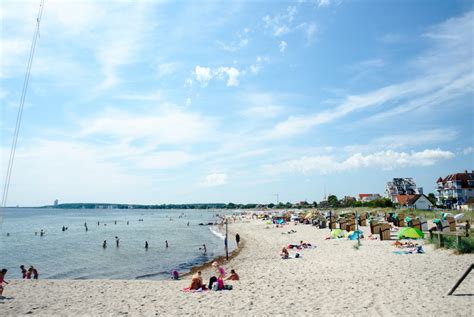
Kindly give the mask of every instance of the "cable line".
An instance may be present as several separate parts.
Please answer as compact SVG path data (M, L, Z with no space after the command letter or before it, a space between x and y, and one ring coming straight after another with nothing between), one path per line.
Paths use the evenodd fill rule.
M24 80L23 87L21 93L20 102L16 122L10 153L6 174L5 179L4 187L2 196L1 207L6 207L11 178L16 150L18 139L20 129L24 106L30 75L32 64L33 59L36 47L37 40L39 36L40 24L43 12L44 0L41 0L36 20L36 25L31 46L26 70ZM3 217L0 217L2 221L3 221Z

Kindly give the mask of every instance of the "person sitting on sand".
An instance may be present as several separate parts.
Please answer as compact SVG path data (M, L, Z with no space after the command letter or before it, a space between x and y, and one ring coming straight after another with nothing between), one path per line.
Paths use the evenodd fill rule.
M213 267L216 269L217 277L216 276L212 276L209 281L209 285L208 288L211 289L212 289L212 285L216 282L219 284L217 285L222 284L223 286L223 282L225 275L225 270L221 267L217 261L215 261L212 263L212 267Z
M201 276L201 271L199 271L193 275L191 284L189 288L190 290L194 290L205 289L206 287L203 283L202 274Z
M0 296L2 296L4 288L2 284L4 283L6 284L10 284L6 281L5 280L5 276L8 270L6 269L2 269L0 272Z
M280 255L282 258L283 259L287 259L289 258L289 254L287 249L284 247L283 247L281 252Z
M231 269L230 276L225 280L238 280L240 279L238 274L236 273L234 269Z

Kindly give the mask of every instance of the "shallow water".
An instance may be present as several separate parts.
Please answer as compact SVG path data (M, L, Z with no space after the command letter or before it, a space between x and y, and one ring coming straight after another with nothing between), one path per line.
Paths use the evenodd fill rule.
M5 208L3 212L3 222L0 229L0 267L9 269L8 278L22 278L19 267L22 263L26 267L33 265L39 270L40 278L63 279L168 279L171 270L176 269L180 272L186 272L192 267L224 254L224 240L212 230L217 231L218 227L202 226L198 223L216 222L215 213L223 214L223 211L195 210L86 209L18 208ZM234 249L233 238L229 237L229 248ZM198 249L206 243L207 253ZM116 247L115 236L120 238L120 246ZM103 240L107 240L107 248L102 247ZM146 240L150 244L147 251L144 246ZM169 248L165 248L165 240L169 241ZM63 226L69 227L67 231L62 231ZM46 233L40 237L41 228ZM87 222L88 232L84 229Z

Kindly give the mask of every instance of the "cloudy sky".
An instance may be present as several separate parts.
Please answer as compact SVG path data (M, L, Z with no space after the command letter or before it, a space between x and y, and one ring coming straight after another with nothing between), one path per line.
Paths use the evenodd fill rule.
M54 199L64 202L166 203L203 202L276 202L277 192L281 201L321 200L325 192L341 196L362 193L383 193L386 182L394 177L411 177L428 192L433 192L437 177L474 168L473 110L474 84L474 6L472 1L347 1L341 0L295 1L61 1L46 0L17 149L8 205L50 205ZM28 56L40 1L1 1L0 76L2 185L5 173Z

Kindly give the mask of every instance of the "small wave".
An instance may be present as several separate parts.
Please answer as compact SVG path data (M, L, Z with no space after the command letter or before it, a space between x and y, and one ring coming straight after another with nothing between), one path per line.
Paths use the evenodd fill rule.
M163 271L159 272L153 273L137 276L136 275L135 279L141 279L151 277L162 275L169 275L169 272Z
M223 233L219 232L216 226L213 226L209 227L209 229L214 235L223 240L225 239L225 235Z

